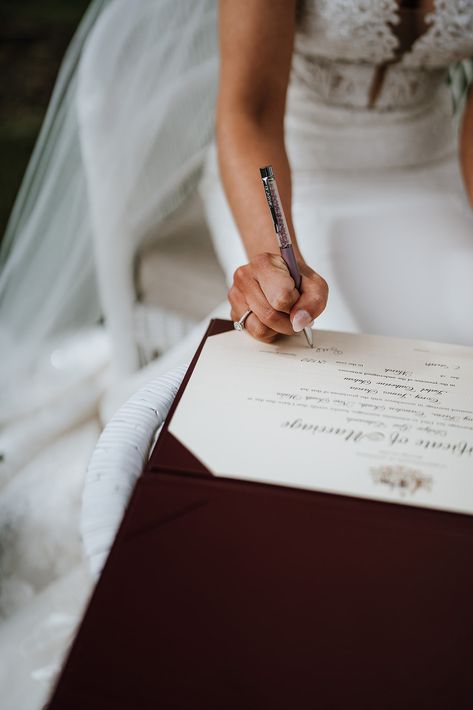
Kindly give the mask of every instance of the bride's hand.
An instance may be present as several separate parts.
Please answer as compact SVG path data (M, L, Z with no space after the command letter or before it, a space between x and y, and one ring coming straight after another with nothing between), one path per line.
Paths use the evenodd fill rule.
M322 313L326 305L328 294L328 286L324 279L303 262L299 262L299 267L302 278L300 294L296 289L283 258L276 254L264 253L253 257L248 264L241 266L235 271L234 280L228 295L231 306L231 316L234 321L238 321L249 308L252 312L245 321L245 328L254 338L268 343L274 341L279 334L292 335L312 323L314 319Z

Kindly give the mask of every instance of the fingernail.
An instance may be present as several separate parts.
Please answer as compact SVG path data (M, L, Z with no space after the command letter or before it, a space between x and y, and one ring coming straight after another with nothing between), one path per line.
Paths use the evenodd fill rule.
M292 327L295 332L299 332L303 330L303 329L311 324L313 320L311 316L307 311L303 310L296 311L296 313L292 321Z

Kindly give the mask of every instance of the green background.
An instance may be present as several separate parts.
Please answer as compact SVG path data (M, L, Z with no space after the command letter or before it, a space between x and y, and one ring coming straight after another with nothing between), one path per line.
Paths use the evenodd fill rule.
M0 11L0 228L0 238L3 234L12 206L40 127L51 93L61 60L72 36L90 0L2 0Z

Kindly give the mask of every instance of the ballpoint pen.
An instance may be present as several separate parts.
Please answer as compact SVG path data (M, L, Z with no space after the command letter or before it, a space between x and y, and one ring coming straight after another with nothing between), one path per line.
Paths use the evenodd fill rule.
M281 255L286 264L290 274L294 281L296 288L299 292L302 278L296 261L288 228L272 167L273 166L270 165L260 168L261 175L267 200L279 245ZM309 347L313 348L313 335L310 326L303 329Z

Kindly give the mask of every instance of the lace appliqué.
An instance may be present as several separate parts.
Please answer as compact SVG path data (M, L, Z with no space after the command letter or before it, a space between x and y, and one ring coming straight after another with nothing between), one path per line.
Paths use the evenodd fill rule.
M395 61L399 45L394 29L399 22L399 8L397 0L306 0L301 24L297 31L293 69L294 80L310 88L314 95L327 105L384 111L414 107L430 102L446 79L448 65L473 55L473 0L434 0L434 10L426 16L427 31L415 41L412 47L399 61ZM374 106L370 105L369 97L376 66L389 64Z
M389 26L399 23L396 0L318 0L305 2L304 11L304 18L301 29L303 34L311 37L313 44L313 53L329 58L342 58L346 60L378 64L393 60L399 42Z
M293 81L309 89L312 96L324 104L358 110L366 110L368 102L368 88L372 81L374 69L371 65L330 60L322 57L295 58L293 65ZM445 81L446 73L444 69L430 70L419 68L404 68L394 65L389 68L382 91L376 103L375 110L379 112L414 108L427 103L434 93Z
M469 0L434 0L434 11L426 16L426 21L429 26L428 30L416 41L411 51L404 56L401 62L402 66L415 67L423 66L434 67L445 66L469 57L473 55L473 3Z

